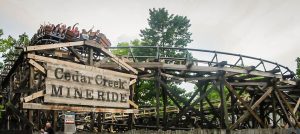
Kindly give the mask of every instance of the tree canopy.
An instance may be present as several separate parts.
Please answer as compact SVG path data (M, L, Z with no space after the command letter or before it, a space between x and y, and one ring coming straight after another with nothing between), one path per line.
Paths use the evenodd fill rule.
M29 38L27 34L25 33L21 34L18 39L16 39L9 35L7 38L1 38L2 35L4 34L3 29L0 29L0 48L1 57L4 62L0 62L0 69L2 69L4 65L6 60L12 60L16 54L17 55L20 52L16 50L15 47L20 46L25 46L29 44Z
M191 35L193 34L189 32L189 27L191 26L190 21L186 16L182 16L171 14L164 8L154 9L156 8L154 8L149 10L150 18L149 16L148 22L149 28L146 28L142 30L140 36L142 37L143 45L151 46L172 47L178 47L182 48L186 47L188 43L192 42ZM177 57L183 54L182 52L177 52L174 50L167 50L169 51L164 51L160 52L160 55L164 56L173 57Z
M149 28L142 29L140 35L143 39L141 41L136 39L130 42L123 42L116 45L120 47L129 46L149 46L172 47L178 47L183 48L187 46L191 41L191 34L188 29L191 25L189 20L185 16L181 16L167 13L169 12L164 8L157 9L150 9L149 12L150 16L148 20ZM151 105L155 104L155 96L156 92L155 87L155 81L141 80L140 79L136 97L139 98L138 103L141 105ZM150 48L144 49L137 49L133 48L131 49L123 49L113 50L112 52L117 55L124 56L124 55L131 56L157 56L156 54L157 48L151 49ZM168 87L175 93L181 96L190 96L190 94L176 84L171 82L172 83L168 83ZM184 52L177 51L171 50L167 50L159 52L160 56L176 57L183 56ZM139 58L135 60L146 60L143 58ZM172 101L168 100L168 103L172 105ZM183 97L181 98L185 99L188 97Z

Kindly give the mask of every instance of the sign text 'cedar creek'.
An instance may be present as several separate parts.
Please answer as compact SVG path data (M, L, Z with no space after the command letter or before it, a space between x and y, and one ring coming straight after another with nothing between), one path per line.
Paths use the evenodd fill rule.
M48 103L75 104L74 105L98 106L105 107L114 107L129 108L129 104L127 102L130 94L129 89L130 77L123 73L98 68L89 66L84 69L84 65L78 65L82 67L76 68L64 65L59 65L48 63L47 66L46 91L46 94L43 100Z

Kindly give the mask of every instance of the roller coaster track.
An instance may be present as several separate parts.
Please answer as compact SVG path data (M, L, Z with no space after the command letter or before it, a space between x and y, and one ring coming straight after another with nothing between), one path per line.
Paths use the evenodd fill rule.
M21 55L10 65L2 73L1 94L4 96L3 103L10 102L17 108L10 107L16 111L23 102L19 100L27 91L36 92L42 89L43 79L36 79L36 77L41 77L41 71L35 70L35 75L33 79L39 83L33 86L28 81L29 60L31 59L40 62L42 58L51 58L101 68L137 75L136 84L135 83L136 90L135 94L139 94L141 90L148 90L140 88L140 81L154 81L155 85L155 101L162 101L162 104L157 103L155 106L147 109L140 108L139 113L134 114L114 113L120 115L116 116L108 116L95 123L103 132L103 127L109 127L111 132L136 128L162 129L166 130L171 129L215 128L237 129L250 128L285 127L300 127L298 120L297 113L299 109L300 92L295 73L287 67L277 63L263 59L244 55L224 52L199 49L149 46L108 47L98 42L91 40L84 40L78 39L71 41L67 39L47 34L43 34L35 37L31 42L32 44L23 48ZM195 85L195 89L190 97L184 97L179 95L171 88L170 84L175 84L178 82L189 82ZM128 54L117 56L113 54L114 50L124 50ZM213 100L208 96L213 92L217 92L218 97ZM43 103L42 97L33 101L36 103ZM167 56L170 52L174 52L176 57ZM140 98L134 97L135 103L139 105L138 101ZM41 123L33 120L34 124ZM169 101L172 102L171 111Z
M141 61L138 62L144 62L149 59L159 59L173 61L173 62L180 61L189 62L193 62L193 65L197 65L200 64L205 65L205 64L209 67L217 67L217 65L221 63L224 67L237 68L243 68L252 71L254 70L262 72L268 72L281 75L283 79L294 79L295 77L295 73L289 69L289 68L278 63L263 59L244 55L225 52L206 50L202 49L184 48L169 47L149 46L130 46L126 47L110 47L109 49L113 50L118 49L116 50L124 49L128 51L129 53L130 51L129 56L123 56L125 57L133 59L133 62L135 59L139 59L143 58L147 60ZM185 53L184 57L165 57L159 56L158 52L172 50L181 52ZM153 50L151 51L156 50L156 52L154 56L138 55L133 55L132 50L132 49L136 49L136 51L143 50L141 49ZM206 59L196 58L189 57L187 53L191 53L194 55L199 55L196 57L201 57L201 55L211 55L211 57ZM223 56L227 58L226 59L218 60L218 59ZM251 62L247 64L246 60L252 60L252 62ZM265 66L268 64L269 69ZM253 65L253 61L255 63L258 63ZM231 63L227 62L231 60ZM262 68L259 69L260 65ZM211 59L212 60L207 60L207 59ZM233 60L236 59L238 60Z

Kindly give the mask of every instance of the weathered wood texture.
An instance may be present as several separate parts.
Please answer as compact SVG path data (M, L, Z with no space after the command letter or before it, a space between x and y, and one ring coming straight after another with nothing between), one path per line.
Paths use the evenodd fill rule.
M137 78L137 76L135 75L123 73L113 71L104 69L101 69L96 67L84 65L81 65L76 63L65 61L60 60L47 57L46 57L32 54L28 53L30 54L27 54L27 57L31 59L35 59L33 60L43 62L49 63L61 65L63 65L67 67L71 67L81 69L86 69L84 70L92 72L97 71L101 71L106 73L107 74L118 74L116 75L132 78Z
M157 68L173 70L187 71L198 72L211 72L224 71L232 73L237 73L254 75L256 76L271 77L282 78L282 75L274 74L273 74L269 72L256 71L252 71L250 72L245 69L241 68L220 67L214 67L202 66L198 66L194 65L190 67L188 67L185 65L169 64L161 62L141 62L133 63L135 62L130 62L127 64L134 68L146 68L153 69ZM110 68L117 68L118 66L117 64L111 63L107 63L99 65L99 67ZM209 77L208 77L207 79L214 79ZM202 80L201 77L200 80Z
M300 133L300 129L295 129L292 128L288 129L247 129L237 130L233 130L217 129L203 129L185 130L169 130L165 131L159 130L158 131L154 130L142 130L144 129L136 130L132 130L124 132L124 134L291 134L295 133L296 134ZM87 134L87 132L78 132L78 134ZM105 132L100 132L105 134L107 133Z
M77 42L60 43L54 44L43 45L29 46L25 47L24 51L28 52L33 51L44 50L48 49L52 49L64 47L79 46L84 45L84 42L82 41L79 41Z
M99 108L91 107L73 106L55 105L45 104L29 103L23 103L22 106L23 109L31 109L48 110L53 110L66 111L83 112L96 112L113 113L137 113L138 111L139 110L133 109L126 109L108 108Z
M108 50L96 42L94 41L88 40L90 41L85 41L84 44L89 46L93 46L92 47L100 49L102 53L103 52L106 55L110 57L115 63L121 66L128 71L130 71L134 73L134 74L138 74L138 71L134 68L129 65L124 61L113 54Z
M129 88L130 78L125 76L118 76L122 73L96 68L91 67L92 71L88 69L84 69L80 67L75 68L66 66L67 63L61 64L57 64L47 63L46 93L44 97L44 101L48 103L75 104L74 105L98 106L109 107L116 107L129 108L129 104L128 102L130 93ZM81 64L77 66L82 66Z

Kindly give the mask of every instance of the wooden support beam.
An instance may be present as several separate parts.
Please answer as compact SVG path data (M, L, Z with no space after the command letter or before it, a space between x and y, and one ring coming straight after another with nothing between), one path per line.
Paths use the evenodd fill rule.
M292 85L296 85L296 82L295 81L287 80L284 80L280 81L280 82Z
M185 81L185 79L183 78L172 75L164 73L161 73L162 76L169 78L178 80L183 81Z
M275 96L283 113L284 115L283 116L283 120L284 118L286 122L291 126L293 126L293 124L289 118L288 113L285 108L278 94L278 92L274 91Z
M77 51L76 49L75 51L75 49L71 47L67 47L70 52L81 62L79 63L82 63L86 65L87 65L87 64L82 57Z
M135 83L136 83L136 81L138 80L134 79L130 81L129 85L131 85Z
M259 116L251 109L248 105L233 88L226 80L225 83L226 86L228 90L229 89L230 92L234 94L243 105L257 121L265 128L267 128L266 124L264 123L263 122Z
M295 115L292 108L285 98L284 97L282 93L281 92L281 91L277 90L279 89L276 89L278 93L279 96L283 102L287 107L292 117L294 118L295 122L295 127L296 125L299 129L300 127L300 122L299 124L298 120Z
M267 82L230 82L230 85L235 86L266 86L267 84Z
M204 119L205 119L204 112L204 100L201 100L199 103L199 108L200 116L201 124L200 124L202 127L205 122ZM196 85L196 86L198 90L197 89L195 93L194 91L195 94L197 92L198 93L197 91L199 91L199 92L199 97L204 93L206 89L203 89L199 86L201 86L201 82L199 79L198 82ZM206 96L205 99L207 98Z
M293 112L295 115L300 104L300 98L299 98L294 108Z
M138 105L133 102L134 101L128 100L127 101L128 103L136 109L138 109Z
M44 91L46 90L42 90L37 92L36 92L28 96L21 98L21 102L28 102L40 97L43 97L44 95Z
M134 95L135 85L131 85L130 87L129 85L130 90L130 94L128 102L130 102L128 103L132 105L130 107L131 109L134 108L138 109L138 106L133 102L134 100L133 101ZM134 116L134 114L130 113L128 117L128 129L130 129L130 131L133 127L135 123Z
M160 84L161 78L160 74L161 72L160 70L156 70L156 74L155 77L156 81L155 85L156 97L156 102L155 100L156 106L156 125L158 129L160 126L160 115L159 117L160 108L159 110L160 104Z
M216 67L198 66L194 65L190 68L188 68L184 65L168 64L160 62L143 62L135 63L132 62L127 64L131 66L134 68L143 68L154 69L158 68L163 69L174 70L185 71L183 70L194 72L210 72L225 71L229 73L238 74L246 74L258 76L269 77L274 78L272 77L280 78L278 79L282 78L282 75L278 74L273 74L269 72L257 71L253 71L249 72L245 69L241 68L221 67ZM118 65L117 64L107 63L108 64L103 64L99 65L99 67L114 68L118 67ZM213 77L210 79L214 79ZM209 79L211 78L209 77L208 77Z
M217 79L217 76L208 76L206 77L202 76L204 77L199 77L189 78L185 78L186 81L189 82L187 81L200 80L213 80Z
M29 63L36 68L41 72L45 74L46 74L46 72L45 68L38 63L31 59L30 58Z
M106 108L88 107L72 106L56 105L48 104L30 103L23 103L22 107L24 108L22 109L31 109L48 110L56 110L65 111L82 112L97 112L114 113L138 113L138 110L136 109L126 109L110 108Z
M216 116L219 118L221 118L221 116L218 111L217 109L216 111L216 109L212 104L208 97L205 97L205 99L209 105L211 109L211 110L214 114Z
M163 89L164 87L161 88L164 90L161 91L162 95L163 105L163 130L167 130L168 126L167 125L167 107L168 103L166 89ZM166 79L162 78L162 81L166 82Z
M273 90L271 99L272 101L272 114L273 126L271 127L276 128L277 124L277 112L275 111L277 111L276 107L276 103L275 94Z
M147 73L149 74L138 75L139 78L152 77L154 77L155 74L151 73Z
M94 112L90 112L90 132L94 133L92 132L94 132L94 128L95 124L94 126L95 120L95 116Z
M132 61L131 61L127 58L121 57L122 60L128 64L128 63L132 63ZM145 68L136 68L139 69L141 71L145 71ZM136 61L134 60L134 62L138 62Z
M79 41L77 42L73 42L63 43L51 44L45 45L41 45L29 46L25 47L24 51L26 52L35 51L41 50L52 49L64 47L79 46L84 45L84 42L83 41Z
M134 74L138 74L138 71L129 65L121 59L120 59L105 48L98 43L94 41L92 41L88 40L90 41L85 41L84 44L90 46L100 49L102 53L103 52L106 55L110 57L111 57L112 60L119 65L128 71L130 71L134 73Z
M11 103L9 102L5 104L7 108L9 108L11 110L12 114L14 114L20 118L22 122L28 125L32 128L36 127L35 126L32 121L29 120L25 117L24 116L20 111L19 109L15 108L15 106Z
M172 122L167 125L170 126L176 123L177 123L178 119L182 117L182 116L191 109L189 107L192 107L193 107L197 104L202 100L205 99L206 96L211 92L213 88L212 87L210 88L203 94L192 103L190 103L188 107L183 108L182 109L172 121ZM162 86L168 87L162 82L161 81ZM205 87L207 88L206 85Z
M53 111L53 127L54 131L59 131L57 130L58 122L58 111Z
M271 93L273 89L272 88L268 88L266 92L254 103L251 107L252 110L259 106L260 103L267 98L270 93ZM234 129L247 118L250 114L247 110L236 122L229 127L230 129Z
M94 52L93 48L88 48L88 64L91 66L95 65L94 64Z
M91 66L83 65L71 62L65 61L60 60L47 57L46 57L32 54L28 53L30 54L27 54L27 57L31 59L33 59L37 61L50 63L55 64L63 64L65 66L74 68L78 68L87 70L96 71L104 71L104 69L99 68ZM134 78L137 78L137 76L135 75L123 73L118 72L109 70L105 70L105 73L110 74L115 74L119 76Z
M228 110L226 101L226 97L225 93L224 84L225 80L224 75L222 75L220 81L219 89L220 89L221 104L223 117L225 126L223 126L227 129L229 126L229 121Z
M166 84L162 83L160 83L163 88L161 89L165 90L165 92L177 107L181 110L182 110L182 107L181 106L177 101L172 94L172 92L171 94L168 90L168 86Z

